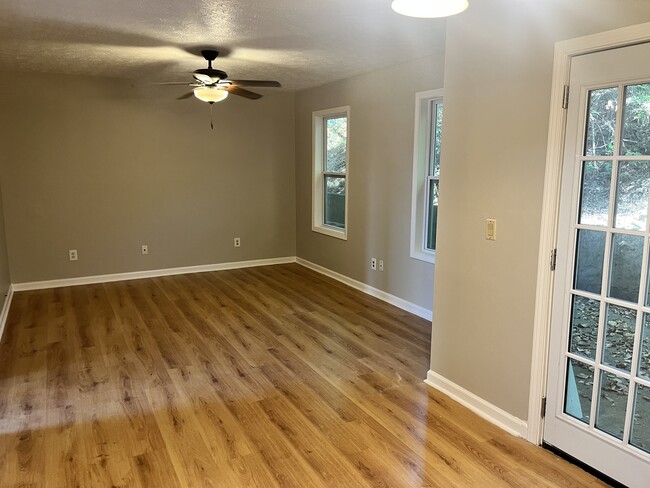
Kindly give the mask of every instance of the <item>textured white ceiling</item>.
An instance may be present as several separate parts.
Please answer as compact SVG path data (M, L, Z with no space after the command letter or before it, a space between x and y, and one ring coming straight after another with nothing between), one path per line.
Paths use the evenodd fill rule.
M205 66L203 59L192 54L201 48L211 46L223 51L225 56L217 60L214 66L225 71L234 79L278 79L287 89L303 89L444 51L445 21L437 19L412 19L395 14L390 8L391 0L50 0L0 0L0 70L31 73L66 73L135 79L151 82L190 80L190 71Z

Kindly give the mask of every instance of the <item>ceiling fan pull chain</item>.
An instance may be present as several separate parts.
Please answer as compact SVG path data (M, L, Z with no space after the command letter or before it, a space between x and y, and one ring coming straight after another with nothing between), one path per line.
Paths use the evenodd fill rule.
M213 122L213 103L210 103L210 113L211 121L210 119L211 125L210 123L212 131L214 129Z

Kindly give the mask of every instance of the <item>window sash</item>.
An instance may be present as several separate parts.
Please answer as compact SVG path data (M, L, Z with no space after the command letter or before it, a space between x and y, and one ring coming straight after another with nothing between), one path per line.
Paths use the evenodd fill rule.
M327 171L329 142L328 124L329 120L346 119L347 126L347 114L336 114L322 118L322 155L321 174L323 187L322 188L322 225L338 230L344 230L346 226L345 218L345 214L347 186L346 173L344 172ZM336 202L332 200L340 200L340 198L334 198L336 194L328 192L328 187L327 185L328 179L340 178L344 180L343 187L344 188L342 206L340 201ZM348 135L346 126L345 155L344 171L347 169L348 149Z
M344 172L347 172L348 154L348 126L347 128L348 118L346 113L341 113L328 116L322 118L322 152L321 156L322 160L321 171L323 174L336 172L327 172L327 161L329 140L328 137L328 121L339 119L346 119L346 126L345 157Z
M345 211L347 187L347 181L345 173L323 172L323 225L341 230L345 229L346 224L345 217ZM343 179L343 193L332 193L328 191L328 179L336 179Z
M432 99L429 104L428 123L428 129L427 133L428 137L427 144L427 175L439 177L440 167L440 144L437 138L439 126L439 123L442 124L442 113L438 113L442 111L443 103L442 99ZM436 159L436 152L438 156Z
M433 192L437 190L439 193L439 177L428 176L426 180L426 207L423 238L424 242L424 250L426 251L435 252L436 246L436 229L431 229L430 226L432 224L431 213L434 207L432 203ZM436 201L435 210L436 208L435 222L434 224L437 228L437 210L438 206ZM431 240L433 240L433 245L431 245ZM435 186L431 184L435 182Z
M437 225L437 212L435 218L435 222L431 222L432 201L434 188L439 188L440 172L439 159L436 158L436 151L440 156L440 142L436 139L439 119L439 108L442 109L443 105L442 98L430 99L428 107L427 126L426 176L425 185L425 195L424 202L425 206L422 239L422 249L426 252L435 253L436 247L436 229L430 229L431 225ZM433 236L433 243L431 243L430 236ZM433 186L432 182L436 182L437 186Z

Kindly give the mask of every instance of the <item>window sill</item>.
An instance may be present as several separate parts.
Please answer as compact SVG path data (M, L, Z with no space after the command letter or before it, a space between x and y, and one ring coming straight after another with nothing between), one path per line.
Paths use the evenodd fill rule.
M317 226L312 226L312 231L343 240L347 240L347 229L339 229L334 227L326 226Z
M416 259L430 263L435 265L435 258L436 254L435 251L425 251L419 250L421 251L412 250L410 254L410 258Z

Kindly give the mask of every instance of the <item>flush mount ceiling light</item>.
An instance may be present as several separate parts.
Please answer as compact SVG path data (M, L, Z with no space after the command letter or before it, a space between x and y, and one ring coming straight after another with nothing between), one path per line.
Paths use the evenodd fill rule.
M468 6L468 0L394 0L391 6L394 11L398 13L406 16L424 18L435 18L451 16L463 12Z
M224 90L217 86L203 86L201 87L194 88L193 93L196 98L200 100L211 104L213 103L222 101L226 99L228 95L228 91Z

